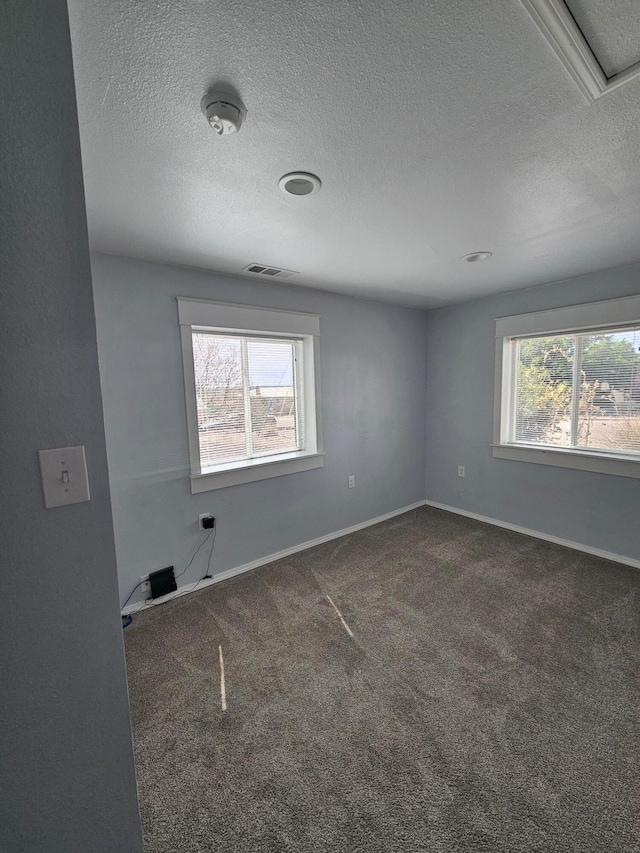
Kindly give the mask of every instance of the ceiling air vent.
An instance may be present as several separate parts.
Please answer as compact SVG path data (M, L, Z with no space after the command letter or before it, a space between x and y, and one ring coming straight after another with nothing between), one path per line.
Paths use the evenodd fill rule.
M258 264L251 264L241 270L244 272L248 272L257 275L273 278L286 278L300 274L295 271Z

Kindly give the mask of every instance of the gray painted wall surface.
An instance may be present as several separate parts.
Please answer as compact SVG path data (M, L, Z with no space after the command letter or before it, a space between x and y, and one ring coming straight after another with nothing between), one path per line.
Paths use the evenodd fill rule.
M142 575L172 564L181 571L203 537L197 528L198 514L210 510L219 522L212 569L218 573L424 499L425 312L305 289L252 281L104 255L92 256L100 362L119 575L123 600ZM320 315L322 413L325 468L195 495L190 494L183 379L176 295L316 313ZM204 574L201 556L179 583L195 582ZM356 474L356 489L347 489L347 474ZM143 600L137 592L131 602Z
M0 762L0 849L5 853L131 853L142 850L135 784L102 415L73 77L66 5L62 0L5 0L0 15L0 149L0 199L2 335L0 339L2 514L2 617L0 621L0 707L2 755ZM85 444L93 500L86 503L44 510L37 449Z
M640 265L591 275L569 281L432 311L427 314L427 428L426 495L427 499L638 560L640 556L638 517L640 506L640 480L493 458L491 446L493 426L495 318L640 293ZM466 478L457 478L457 465L465 465Z

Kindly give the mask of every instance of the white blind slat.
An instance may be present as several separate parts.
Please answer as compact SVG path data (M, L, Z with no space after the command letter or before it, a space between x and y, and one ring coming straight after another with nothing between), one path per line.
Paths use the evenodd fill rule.
M640 453L640 327L621 330L611 329L583 334L552 335L543 337L520 338L512 343L516 348L516 366L514 386L513 422L511 426L511 442L540 446L584 448L632 455Z
M301 449L300 434L300 420L303 416L302 401L297 398L295 380L295 358L302 358L302 346L298 340L221 335L193 330L192 334L201 466L202 470L225 463L293 452Z

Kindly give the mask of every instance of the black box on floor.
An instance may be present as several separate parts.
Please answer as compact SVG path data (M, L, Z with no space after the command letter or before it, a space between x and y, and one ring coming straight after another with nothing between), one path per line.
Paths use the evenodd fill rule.
M151 598L154 599L160 597L177 590L177 586L174 574L174 566L169 567L149 574L149 580L151 592Z

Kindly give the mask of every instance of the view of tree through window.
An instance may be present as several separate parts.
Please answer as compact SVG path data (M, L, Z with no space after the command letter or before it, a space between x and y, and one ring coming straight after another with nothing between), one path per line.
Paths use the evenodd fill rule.
M192 336L201 465L203 469L220 464L295 451L301 448L300 411L302 403L296 391L296 371L299 358L299 343L295 340L231 336L193 331Z
M516 341L516 372L514 418L512 428L512 442L562 447L582 447L628 454L640 453L640 327L622 331L604 331L595 333L524 338Z

